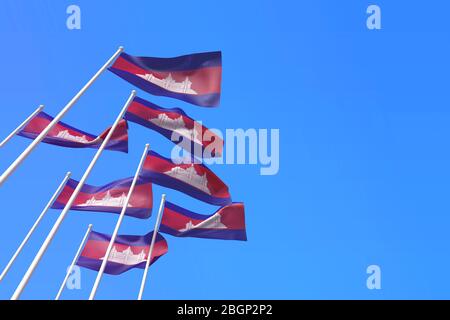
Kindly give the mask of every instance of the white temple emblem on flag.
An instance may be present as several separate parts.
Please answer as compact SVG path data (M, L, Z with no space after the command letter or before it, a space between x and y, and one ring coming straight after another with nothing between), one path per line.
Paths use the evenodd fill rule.
M87 140L85 135L81 136L79 136L71 135L68 130L62 130L64 131L59 131L57 135L56 134L56 138L60 138L66 140L83 143L89 143L89 141Z
M184 81L178 82L172 78L171 72L165 79L160 79L156 77L150 73L144 74L137 74L135 75L147 81L165 89L173 92L185 94L190 94L197 95L197 92L191 88L192 83L187 76Z
M208 182L205 172L203 175L199 175L196 171L193 164L185 170L181 167L177 166L168 171L164 172L165 174L182 181L195 187L211 195L211 192L207 186Z
M181 232L190 231L188 230L197 229L227 229L226 225L222 224L221 220L221 216L220 214L216 214L204 221L196 225L193 224L191 220L187 223L186 224L185 228L178 230Z

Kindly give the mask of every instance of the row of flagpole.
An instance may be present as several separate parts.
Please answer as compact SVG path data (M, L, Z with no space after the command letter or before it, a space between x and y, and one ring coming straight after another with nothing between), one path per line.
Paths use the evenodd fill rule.
M130 104L137 92L133 90L113 124L110 131L103 141L64 208L47 236L11 298L11 300L19 299L22 293L36 268L49 246L84 184L109 141L120 120L122 119ZM3 173L0 177L0 187L10 176L31 153L50 131L74 105L79 99L95 81L111 64L123 50L123 47L119 47L117 51L111 57L84 86L54 118L47 126L30 144ZM62 191L70 177L69 171L37 219L0 275L0 281L4 278L38 226L53 203ZM145 148L128 194L117 222L105 256L109 258L111 252L130 199L144 162L149 147L148 143ZM161 214L164 207L165 196L163 194L155 226L154 232L144 273L139 292L138 299L142 299L145 284L157 233ZM68 270L56 297L56 301L59 299L75 264L76 264L82 249L92 229L92 225L89 225L88 229L72 262ZM45 108L41 105L0 143L1 148L40 112ZM89 298L90 300L94 299L96 293L107 263L108 259L105 258L98 273Z
M125 114L136 94L136 90L133 90L121 110L83 175L75 189L67 202L20 282L10 300L19 299L30 279L56 234L98 160L111 138L118 124ZM71 100L63 108L29 145L0 176L0 187L31 153L53 128L74 105L87 90L123 51L123 47L120 47ZM149 148L147 143L141 158L128 193L109 243L108 247L89 297L89 301L94 299L107 264L131 197L136 185L137 180L141 171ZM37 219L0 275L0 281L4 278L49 209L65 187L71 175L69 171ZM163 193L149 249L137 299L141 301L144 291L149 267L151 263L154 247L159 228L161 217L165 204L165 195ZM87 240L92 230L92 226L90 224L66 273L55 299L59 299ZM41 105L0 143L0 147L4 146L9 140L21 130L40 112L45 108Z
M15 300L19 298L40 261L45 253L77 196L110 139L119 122L123 117L136 92L133 90L115 121L108 134L89 165L79 183L73 193L35 257L14 293L11 299ZM120 227L122 223L130 199L145 160L149 147L148 143L145 147L126 199L112 236L109 243L105 258L98 273L90 295L89 300L93 300L95 296ZM45 215L48 210L59 195L70 177L69 171L45 207L5 268L0 276L0 280L3 279L37 227ZM158 214L146 264L138 296L141 301L143 293L157 233L158 232L161 215L164 208L165 198L163 194ZM57 301L59 299L70 275L78 259L82 249L92 229L92 225L89 225L88 229L72 262L68 270L56 297ZM15 134L33 117L31 116L17 128ZM43 109L38 108L33 116Z
M72 205L86 181L105 148L116 128L119 122L123 117L128 108L129 105L136 94L136 90L133 90L123 107L113 124L110 130L97 151L79 182L68 201L41 247L35 257L11 298L13 300L17 300L20 296L40 261L45 253Z

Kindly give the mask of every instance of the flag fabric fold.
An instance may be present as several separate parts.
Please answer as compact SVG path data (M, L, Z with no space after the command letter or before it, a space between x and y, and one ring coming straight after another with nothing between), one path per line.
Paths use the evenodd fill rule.
M165 233L178 237L188 237L247 241L245 221L244 203L234 203L224 206L219 209L212 215L204 215L193 212L178 206L170 202L166 202L161 222L159 231Z
M177 164L153 151L149 151L144 163L141 175L148 178L153 182L162 186L180 191L197 199L213 205L225 205L231 203L231 197L227 185L209 169L202 164L191 163L187 164Z
M42 141L49 144L72 148L91 148L98 149L109 132L111 127L104 131L101 135L97 136L75 128L61 121L54 126ZM34 139L43 131L54 118L44 112L39 113L17 134L23 137ZM109 150L118 151L128 153L128 126L126 120L121 120L117 126L113 134L106 147Z
M106 185L98 187L85 184L76 198L70 210L81 211L91 211L115 213L119 214L121 212L132 183L133 177L123 179L114 181ZM141 219L150 218L153 204L152 187L151 182L147 179L140 177L137 180L133 193L131 197L125 215ZM79 182L73 179L69 179L63 190L55 201L52 206L53 209L60 209L64 208Z
M145 91L154 95L171 97L204 107L214 107L219 105L221 88L221 75L222 71L221 52L205 52L170 58L142 57L137 57L122 53L115 61L109 70L125 80Z
M131 235L118 235L115 241L104 272L113 275L118 275L134 268L144 269L147 262L153 231L143 236ZM101 233L93 231L90 234L81 254L76 263L78 266L98 271L105 257L108 246L111 239L111 235ZM158 232L154 246L150 264L154 263L162 256L168 252L168 246L166 241L162 235Z
M198 149L196 146L200 147L202 154L201 156L214 157L222 155L223 147L223 139L207 128L187 115L182 109L176 108L163 108L141 98L135 97L128 109L125 115L125 119L156 131L175 143L177 143L192 153ZM182 138L183 143L179 143ZM188 143L184 143L185 139Z

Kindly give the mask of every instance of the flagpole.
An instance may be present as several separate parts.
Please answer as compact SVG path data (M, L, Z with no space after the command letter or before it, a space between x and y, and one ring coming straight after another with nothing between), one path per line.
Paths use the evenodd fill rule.
M159 228L160 223L160 219L164 208L166 195L164 193L162 196L160 205L159 210L155 224L155 228L154 229L150 247L143 276L141 283L140 289L137 300L142 300L143 293L145 286L148 273L148 271L151 261L151 259L156 238Z
M20 296L41 259L53 239L61 224L71 207L92 170L106 146L115 130L119 122L123 117L129 106L136 94L136 90L133 90L118 116L107 135L103 141L85 172L60 215L51 230L38 252L11 298L11 300L17 300Z
M24 127L40 112L44 109L44 105L41 105L27 118L15 129L0 143L0 148L2 147L14 136Z
M90 234L93 225L89 224L88 228L81 242L77 252L76 253L70 266L68 269L65 277L55 298L55 300L59 300L60 297L66 285L66 283L69 277L72 272L73 268L77 261L80 255L86 241L86 240Z
M140 161L125 201L120 214L114 230L112 235L103 260L101 266L99 270L94 284L89 297L89 300L93 300L97 291L100 282L102 277L111 252L113 247L121 224L125 215L128 205L136 184L138 178L146 158L150 144L146 144Z
M119 47L117 51L114 54L97 72L85 85L67 104L51 122L47 126L16 159L3 173L0 177L0 188L8 178L18 167L24 160L36 147L45 137L50 131L61 119L73 106L79 99L95 81L108 67L114 60L123 50L123 47Z
M16 251L2 272L0 276L0 283L6 275L20 253L36 229L46 213L60 194L67 182L70 177L71 173L67 171L67 173L63 180L49 201L41 213Z

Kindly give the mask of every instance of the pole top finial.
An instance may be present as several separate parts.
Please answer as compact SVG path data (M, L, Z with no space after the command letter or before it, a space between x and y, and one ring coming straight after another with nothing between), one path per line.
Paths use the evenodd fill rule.
M119 50L122 51L124 50L124 47L123 46L119 46Z
M66 177L70 177L72 173L69 171L66 173Z
M88 227L90 230L93 226L93 224L89 224Z

